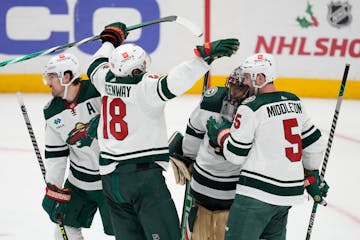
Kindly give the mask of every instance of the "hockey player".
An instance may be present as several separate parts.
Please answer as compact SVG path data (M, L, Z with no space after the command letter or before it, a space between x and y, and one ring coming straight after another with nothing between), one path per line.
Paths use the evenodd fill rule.
M52 221L56 223L62 218L68 239L75 240L83 239L81 228L89 228L97 209L99 209L103 224L104 232L109 235L113 235L113 232L108 209L103 196L101 178L99 171L99 149L97 140L89 136L88 131L93 122L100 113L101 107L100 95L89 81L81 81L79 60L69 52L52 57L46 65L44 75L44 82L50 87L53 98L44 109L44 114L46 123L45 134L45 158L47 189L42 205ZM63 239L59 227L56 226L55 239ZM69 162L68 175L65 184L63 184L67 166L68 158Z
M236 196L230 210L226 228L225 240L246 239L250 240L265 239L286 239L286 227L289 208L293 205L303 201L304 183L307 191L313 197L314 201L320 204L325 204L324 198L328 188L327 183L319 187L319 174L318 170L324 151L324 142L320 131L311 122L300 99L295 95L289 92L277 91L273 83L276 77L273 56L269 54L259 53L248 58L242 66L247 79L251 80L251 85L255 90L256 95L250 97L242 102L235 115L231 128L213 119L209 119L207 124L208 134L211 140L217 143L217 146L223 149L225 160L241 166L240 178L237 184Z
M128 34L126 27L123 23L114 23L107 26L100 35L103 43L100 49L96 52L88 70L89 77L102 96L102 111L98 131L98 137L101 151L100 160L100 169L102 176L105 194L110 206L116 238L129 240L152 239L178 240L180 236L179 220L174 203L161 172L167 167L169 158L164 108L167 101L183 93L188 89L210 69L208 62L223 56L230 56L237 51L239 44L238 39L227 39L205 44L196 48L195 52L197 56L171 69L168 75L161 76L147 72L147 68L150 63L148 54L139 46L132 44L122 44Z
M182 184L186 183L183 178L190 175L186 167L182 167L185 162L188 168L190 162L185 159L197 159L193 166L192 176L190 184L190 192L195 200L195 204L190 211L189 218L186 229L189 230L186 234L193 240L201 240L205 239L212 240L224 239L225 226L229 210L235 195L236 184L240 174L240 167L224 160L221 149L212 147L206 132L206 125L207 121L211 116L221 121L223 120L229 123L232 121L237 108L240 103L248 94L249 90L249 86L243 84L242 73L241 66L232 71L226 81L225 87L214 87L207 90L199 104L192 112L188 122L184 138L177 141L180 145L180 150L182 142L182 151L175 152L175 154L170 152L175 175L178 183Z

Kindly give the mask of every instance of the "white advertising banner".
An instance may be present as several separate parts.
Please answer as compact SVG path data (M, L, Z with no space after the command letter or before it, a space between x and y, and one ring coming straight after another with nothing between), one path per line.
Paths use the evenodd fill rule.
M213 63L212 75L226 75L248 56L257 52L267 52L273 54L277 61L278 75L287 78L340 79L346 62L352 64L348 79L353 80L360 80L360 0L343 1L319 0L212 0L210 8L210 39L215 40L227 37L236 37L242 42L238 53L231 58L225 58ZM1 0L0 9L0 62L42 50L76 41L99 34L105 25L117 21L122 21L128 26L170 15L184 16L204 30L204 0L145 0L129 1L107 0ZM167 73L171 67L192 56L194 46L202 43L204 38L198 38L186 29L174 23L163 23L132 31L127 40L143 46L150 54L152 58L151 72ZM0 74L40 74L50 56L42 56L18 63L0 67ZM92 55L100 45L100 40L69 49L68 51L76 54L82 62L84 74Z

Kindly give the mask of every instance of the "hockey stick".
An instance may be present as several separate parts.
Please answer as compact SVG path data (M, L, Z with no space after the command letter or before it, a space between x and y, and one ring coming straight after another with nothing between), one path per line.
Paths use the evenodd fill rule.
M42 174L44 180L46 185L46 170L41 155L36 139L30 120L24 103L20 92L18 92L17 95L18 102L20 106L23 117L28 130L29 135L36 155ZM60 231L64 240L68 240L68 238L63 223L62 218L59 214L58 224L59 224Z
M209 77L210 71L208 71L204 76L204 80L203 85L202 94L203 96L205 92L209 87L210 82L209 81Z
M334 135L338 117L342 101L348 74L350 64L346 64L341 84L340 90L338 95L337 102L332 122L330 133L328 140L326 151L325 153L320 176L320 186L324 181L325 172L326 170L328 161L331 148ZM318 203L314 202L309 222L306 236L306 240L310 239L313 226L316 214Z
M187 229L187 223L190 211L193 204L194 200L190 192L190 181L186 179L185 192L182 211L181 226L181 236L180 240L189 240L190 238L190 232L189 234L190 229ZM204 79L202 91L202 96L203 96L209 85L209 71L204 75Z
M72 47L81 45L90 42L95 41L100 39L100 35L96 36L89 37L79 41L70 43L63 45L54 47L46 50L42 50L37 52L32 53L16 58L1 62L0 63L0 67L3 67L7 65L21 62L37 57L42 56L53 53L58 51L67 49ZM128 27L127 26L127 31L130 31L147 26L163 22L175 22L182 26L186 28L198 37L202 36L202 32L197 26L187 19L183 17L173 15L141 23Z
M185 190L183 206L181 222L181 236L180 240L190 240L190 235L187 230L187 223L190 212L191 209L194 201L194 199L190 192L190 181L188 180L186 180Z

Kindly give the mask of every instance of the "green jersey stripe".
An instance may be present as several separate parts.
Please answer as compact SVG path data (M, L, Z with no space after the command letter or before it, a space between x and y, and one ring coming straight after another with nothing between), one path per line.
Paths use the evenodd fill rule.
M317 128L316 131L312 133L312 134L307 137L303 139L302 140L302 145L303 149L304 149L318 140L321 136L321 133Z
M100 156L100 166L106 166L117 162L120 164L131 164L142 163L160 161L164 161L168 162L169 160L169 155L168 153L166 154L159 154L149 155L141 157L136 157L132 158L130 157L126 159L122 159L121 161L117 161L112 159L106 158L104 156Z
M196 132L194 128L193 129L190 123L189 123L186 129L186 134L188 134L196 138L203 139L205 135L205 133L202 133Z
M104 58L99 58L95 60L95 61L91 63L87 71L87 76L88 74L89 79L92 79L93 75L97 72L95 71L100 68L102 64L106 63L108 62L108 58L102 57Z
M96 175L93 175L87 174L83 172L77 170L72 166L70 166L70 170L75 178L82 181L87 182L94 182L102 180L100 174Z
M280 196L293 196L302 195L304 191L304 189L303 185L299 186L283 187L285 186L278 186L268 183L249 177L243 176L241 175L239 179L239 180L238 184L252 188L253 188L272 194Z
M164 77L159 79L158 81L158 85L157 90L160 97L163 101L166 101L176 97L168 88L167 83L167 78L166 76Z
M251 148L241 148L234 146L229 140L227 144L226 143L226 148L231 152L236 155L246 157L248 154Z
M67 150L59 151L46 151L45 149L45 158L52 158L63 157L67 157L69 154L69 149L65 149Z

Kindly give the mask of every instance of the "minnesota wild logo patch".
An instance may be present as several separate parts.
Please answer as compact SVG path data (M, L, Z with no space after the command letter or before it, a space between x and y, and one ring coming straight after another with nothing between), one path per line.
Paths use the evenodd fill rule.
M86 146L90 146L93 140L88 134L87 129L88 131L89 124L87 123L78 122L77 124L76 122L74 129L70 132L66 141L69 145L75 145L79 147L80 148Z
M209 97L213 96L217 93L218 89L217 87L213 87L209 88L209 89L205 91L204 95L205 97Z

